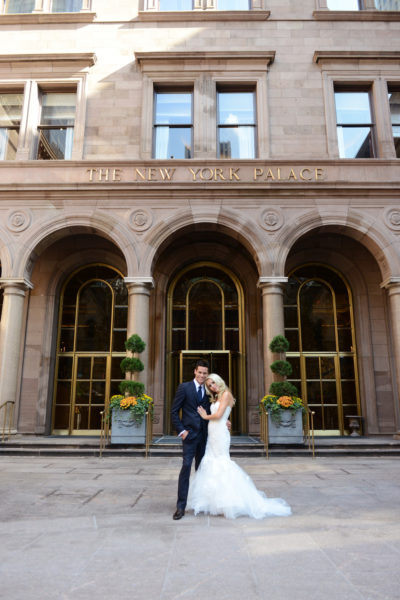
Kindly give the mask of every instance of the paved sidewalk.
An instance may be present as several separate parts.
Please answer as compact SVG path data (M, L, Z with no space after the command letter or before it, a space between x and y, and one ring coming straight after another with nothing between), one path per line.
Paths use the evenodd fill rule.
M176 458L49 458L0 456L0 599L5 600L215 600L265 600L400 600L400 460L395 458L274 458L268 461L262 458L241 459L237 461L253 478L257 486L271 496L281 496L291 504L294 515L287 518L271 518L260 521L242 518L232 521L220 517L194 516L189 513L179 522L172 521L180 461Z

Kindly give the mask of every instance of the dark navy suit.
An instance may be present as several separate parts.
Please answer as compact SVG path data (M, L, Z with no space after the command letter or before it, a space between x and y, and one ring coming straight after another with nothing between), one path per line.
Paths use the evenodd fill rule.
M197 411L198 406L201 405L210 415L210 405L208 396L205 393L200 404L194 381L183 383L179 385L175 396L172 408L172 422L178 434L185 430L189 433L182 442L183 452L183 462L179 477L178 486L178 492L177 509L185 510L188 494L190 473L193 460L195 458L195 469L197 470L205 451L207 436L208 421L201 418ZM181 419L179 413L182 409L182 414Z

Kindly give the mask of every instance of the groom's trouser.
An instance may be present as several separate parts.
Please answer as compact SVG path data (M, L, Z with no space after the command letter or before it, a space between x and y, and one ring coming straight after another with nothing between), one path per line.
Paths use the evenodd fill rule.
M200 431L195 438L191 438L189 434L186 439L182 441L183 453L183 462L178 481L178 490L177 509L185 510L188 495L190 474L193 460L194 458L196 471L204 455L206 443L206 437L203 431Z

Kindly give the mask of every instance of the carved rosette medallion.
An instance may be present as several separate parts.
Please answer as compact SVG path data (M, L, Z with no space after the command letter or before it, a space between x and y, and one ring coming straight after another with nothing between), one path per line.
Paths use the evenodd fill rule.
M391 229L396 231L400 231L400 209L393 208L388 210L387 210L385 214L385 222L387 226Z
M271 232L276 231L282 227L284 220L282 214L275 209L265 209L260 216L260 223L263 228L267 231Z
M9 213L7 222L7 226L10 231L17 233L21 232L27 229L30 225L32 220L32 216L30 212L31 211L19 209L21 210L14 210Z
M149 209L142 208L144 209L139 209L132 211L129 217L129 224L131 228L135 231L140 232L145 231L150 228L153 222L153 216Z

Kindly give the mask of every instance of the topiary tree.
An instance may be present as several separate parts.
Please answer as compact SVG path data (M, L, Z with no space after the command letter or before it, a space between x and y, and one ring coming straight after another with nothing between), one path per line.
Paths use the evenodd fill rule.
M137 355L143 352L146 346L145 342L136 334L134 334L125 341L125 349L134 355L130 357L128 356L121 361L120 366L122 371L128 377L123 381L119 385L120 392L126 396L140 396L144 393L145 385L141 382L137 381L137 377L138 373L144 370L144 365Z
M280 354L280 359L273 362L270 366L271 370L282 378L282 381L278 381L271 383L269 393L279 397L282 396L297 396L298 394L297 388L285 379L292 374L292 367L290 363L282 358L289 349L290 346L287 338L281 335L277 335L272 340L268 348L275 354Z

